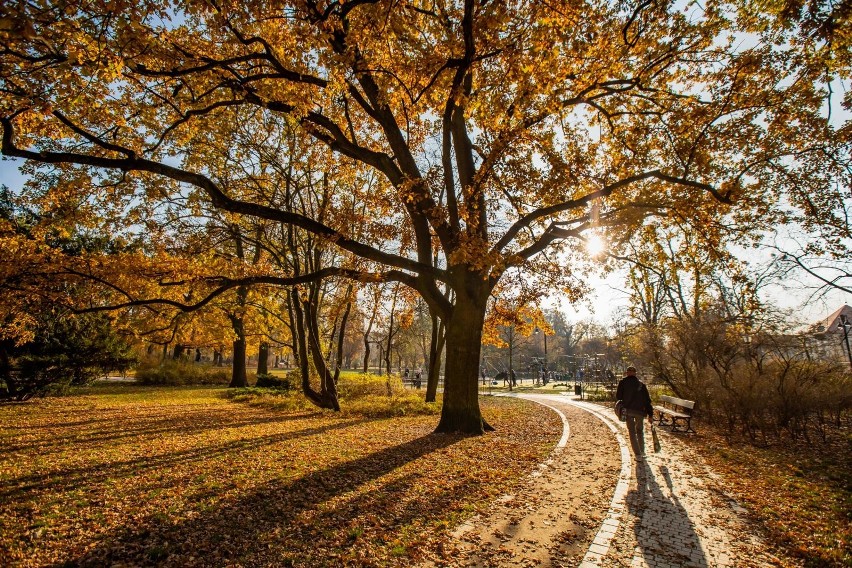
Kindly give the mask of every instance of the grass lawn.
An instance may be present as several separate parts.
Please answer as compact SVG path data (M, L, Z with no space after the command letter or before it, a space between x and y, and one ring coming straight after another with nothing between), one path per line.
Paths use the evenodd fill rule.
M248 404L230 399L223 388L114 386L90 387L71 396L0 405L0 564L17 566L136 565L274 565L279 566L408 565L422 557L450 525L482 508L489 499L507 491L550 451L562 427L557 416L548 409L518 400L486 397L482 403L485 415L498 432L480 438L432 434L438 416L418 414L381 418L355 412L341 414L312 410L284 411L276 406Z

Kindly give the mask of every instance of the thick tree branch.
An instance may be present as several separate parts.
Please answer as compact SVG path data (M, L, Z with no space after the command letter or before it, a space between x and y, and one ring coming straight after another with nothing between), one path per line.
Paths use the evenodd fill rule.
M117 310L135 307L158 305L170 306L184 312L192 312L203 308L215 299L231 289L261 285L269 285L281 287L289 287L316 281L331 277L341 277L364 282L385 282L396 281L411 286L415 285L414 280L409 274L393 270L381 273L372 273L337 267L328 267L314 272L292 277L258 276L235 279L220 277L204 279L205 281L217 284L216 288L199 301L191 304L163 298L139 299L106 306L95 306L74 310L77 313L86 313ZM74 275L102 282L102 279L74 271Z
M721 193L712 185L670 175L664 173L659 170L653 170L625 178L596 191L590 193L578 198L535 210L522 217L512 225L493 248L494 252L499 252L512 242L521 230L529 226L535 221L573 209L586 206L594 200L609 196L616 191L631 184L650 179L655 179L666 182L702 190L708 192L720 203L731 204L730 192Z
M227 196L209 177L143 158L111 158L66 152L31 151L16 147L14 143L14 128L10 118L0 117L3 128L1 149L3 154L44 163L69 163L123 171L146 171L197 187L206 192L214 207L231 212L270 220L299 227L324 238L342 248L362 258L395 267L444 279L444 271L432 266L430 262L422 263L394 254L385 252L347 237L339 232L309 217L259 204L237 200Z

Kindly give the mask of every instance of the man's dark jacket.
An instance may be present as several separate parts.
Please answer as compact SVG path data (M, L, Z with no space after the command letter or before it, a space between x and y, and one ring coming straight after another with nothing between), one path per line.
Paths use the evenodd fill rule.
M653 416L653 407L647 387L634 375L629 375L620 381L617 388L616 399L621 400L628 411L633 411L633 414L642 414L646 416Z

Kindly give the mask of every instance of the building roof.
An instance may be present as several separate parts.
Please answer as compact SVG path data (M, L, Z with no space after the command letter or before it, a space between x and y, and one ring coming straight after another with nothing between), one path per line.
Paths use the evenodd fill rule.
M818 335L841 332L843 331L842 320L841 316L845 316L848 322L852 325L852 308L848 305L844 305L834 312L825 319L814 324L811 328L812 332Z

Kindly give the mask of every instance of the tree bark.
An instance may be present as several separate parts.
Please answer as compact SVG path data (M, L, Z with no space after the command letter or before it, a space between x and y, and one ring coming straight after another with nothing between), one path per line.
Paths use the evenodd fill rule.
M443 404L441 418L436 429L438 433L459 432L473 434L482 434L487 430L494 430L483 419L480 411L478 382L482 332L490 289L486 281L477 273L461 268L462 274L455 274L456 302L446 324L446 359Z
M364 352L363 369L363 373L367 374L368 370L369 360L370 355L369 338L368 340L369 334L365 333L364 336Z
M268 374L268 368L269 346L268 342L261 342L259 346L258 356L257 371L258 375L264 374Z
M246 368L246 344L245 339L235 339L233 343L233 353L232 378L229 387L233 388L248 387Z
M302 300L297 289L288 293L288 301L290 306L293 335L299 350L295 353L302 381L302 392L312 403L321 408L328 408L339 412L339 405L337 399L336 387L330 377L326 378L327 372L321 376L321 391L316 391L310 384L310 358L312 354L308 347L308 341L312 342L312 348L318 349L319 345L310 330L311 322L306 320L306 314L302 307ZM321 362L322 354L313 358L314 363ZM306 307L310 310L310 301Z
M430 310L432 325L432 329L430 343L429 364L425 402L435 402L440 375L441 362L444 349L446 335L445 332L445 326L442 320Z
M350 299L347 303L341 318L340 327L337 339L337 350L335 359L334 380L334 384L337 385L339 379L341 368L347 323L350 314L352 303ZM353 287L351 283L347 286L347 298L351 298L351 295Z
M233 342L232 377L229 388L239 388L248 386L247 380L246 363L246 343L244 325L242 318L232 317L231 320L236 337Z
M363 335L365 348L364 355L363 370L364 374L367 374L369 366L370 346L370 335L377 316L381 295L381 287L377 286L374 295L373 307L367 327Z

